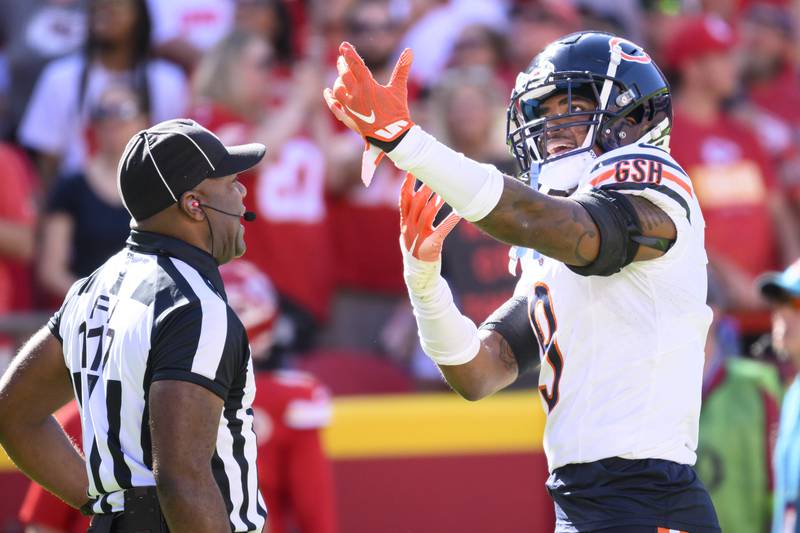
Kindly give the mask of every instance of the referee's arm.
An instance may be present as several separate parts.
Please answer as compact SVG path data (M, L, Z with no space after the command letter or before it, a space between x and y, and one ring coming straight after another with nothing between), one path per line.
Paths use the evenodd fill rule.
M151 384L149 396L153 465L160 505L171 531L176 532L217 532L230 530L229 520L221 492L212 474L211 465L223 404L222 399L204 387L185 381L162 380Z
M49 331L48 327L44 327L29 339L0 380L0 443L13 461L26 475L72 506L78 508L87 502L88 482L85 461L53 416L53 412L74 397L68 370L65 365L61 342Z
M246 366L250 354L236 349L227 342L222 345L217 341L228 338L227 328L219 327L228 320L226 305L221 301L204 303L196 300L174 311L157 323L149 358L153 378L149 390L149 419L152 449L152 465L162 511L172 533L190 532L194 533L230 531L231 525L224 498L211 470L224 403L232 383ZM204 327L213 330L203 335Z

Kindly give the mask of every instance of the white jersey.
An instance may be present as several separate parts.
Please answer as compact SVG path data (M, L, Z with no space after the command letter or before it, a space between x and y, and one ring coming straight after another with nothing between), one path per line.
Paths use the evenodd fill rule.
M692 465L696 458L705 341L712 314L706 303L707 276L704 243L704 221L689 177L666 151L647 145L631 145L607 153L593 161L581 177L578 193L594 187L645 197L671 217L677 229L677 240L665 255L653 260L632 263L608 277L577 275L560 261L528 254L523 259L523 273L515 293L528 296L530 320L540 344L540 394L547 416L544 438L544 448L551 471L566 464L590 462L611 457L630 459L659 458Z

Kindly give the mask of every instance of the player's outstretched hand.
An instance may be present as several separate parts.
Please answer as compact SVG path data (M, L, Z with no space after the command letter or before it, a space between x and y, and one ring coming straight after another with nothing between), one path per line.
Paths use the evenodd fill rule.
M409 116L407 98L407 80L413 57L411 49L405 49L398 60L388 84L384 86L378 83L353 46L347 42L340 44L337 62L338 75L332 89L326 88L323 93L326 103L336 117L363 137L377 139L383 141L392 141L412 126Z
M402 134L413 126L409 113L407 99L407 80L413 57L411 49L404 49L386 86L379 84L352 45L344 41L340 46L337 61L338 76L332 88L325 88L323 92L324 99L334 116L365 139L366 143L362 166L362 181L368 186L376 167L385 153L369 142L372 139L390 143L397 140Z
M401 188L400 201L401 244L404 248L404 252L424 262L435 262L439 261L444 240L461 219L455 212L451 213L434 229L433 222L444 203L438 194L433 194L430 188L426 185L422 185L418 190L414 190L416 179L411 173L407 173Z

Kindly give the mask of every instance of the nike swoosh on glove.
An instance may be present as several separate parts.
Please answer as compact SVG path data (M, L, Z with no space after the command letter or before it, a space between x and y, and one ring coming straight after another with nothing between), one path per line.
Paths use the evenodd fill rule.
M405 49L400 56L387 85L382 85L377 82L369 69L350 43L344 41L340 46L337 61L338 76L332 88L326 88L323 93L327 105L336 118L363 137L366 143L362 163L362 181L368 186L376 168L386 151L390 151L407 131L414 125L410 118L407 100L407 80L413 57L411 49Z

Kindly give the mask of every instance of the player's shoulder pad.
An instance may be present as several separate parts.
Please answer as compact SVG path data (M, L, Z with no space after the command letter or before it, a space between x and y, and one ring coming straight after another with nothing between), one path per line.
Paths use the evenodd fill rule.
M666 196L681 206L690 219L690 203L694 201L694 188L688 175L669 153L660 148L645 144L635 144L616 149L601 155L591 164L582 181L581 188L600 188L632 193L645 190L654 191Z
M603 154L593 162L587 174L586 180L594 187L598 187L612 183L631 183L649 185L677 185L681 188L685 188L685 192L693 194L690 178L684 170L669 153L660 148L645 144L637 144L620 148Z

